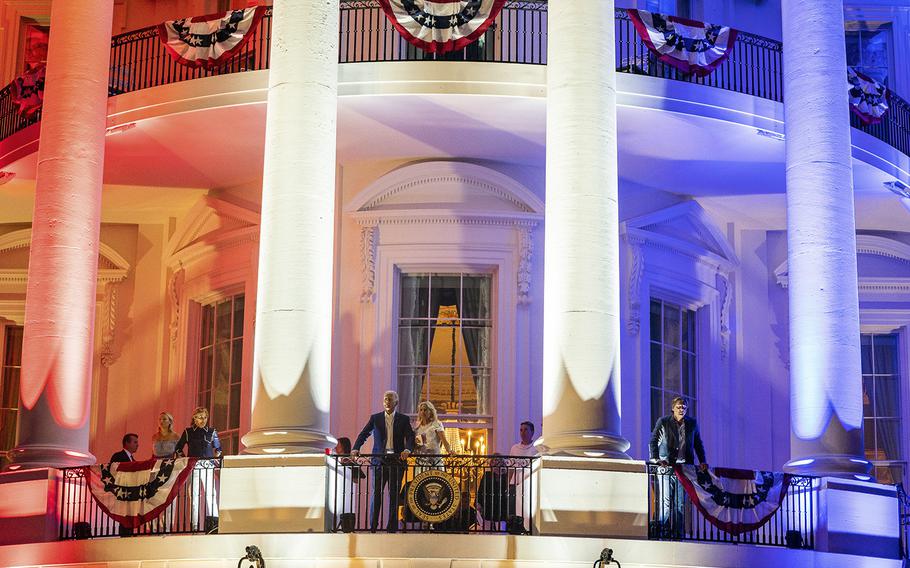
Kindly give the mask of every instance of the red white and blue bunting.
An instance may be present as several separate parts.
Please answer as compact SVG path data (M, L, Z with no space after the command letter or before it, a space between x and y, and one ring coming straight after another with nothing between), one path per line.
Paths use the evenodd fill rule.
M882 118L889 108L888 101L888 91L886 87L864 74L848 66L848 94L851 111L860 118L864 125L881 123Z
M780 507L790 485L790 475L782 473L724 468L715 468L701 473L694 465L674 466L675 473L691 501L712 525L732 535L736 535L754 530L764 525Z
M181 19L162 23L158 27L159 38L172 58L179 63L191 67L215 68L225 63L242 49L255 34L259 24L267 8L263 6L259 6L212 15Z
M43 64L28 71L14 80L12 88L12 101L18 108L18 113L22 116L29 118L42 108L45 83L45 76L46 68Z
M667 15L632 9L626 9L638 34L649 50L653 52L659 60L674 67L684 73L705 76L709 74L731 54L738 31L731 28Z
M443 53L464 48L484 34L502 9L506 0L379 0L381 6L388 19L409 43L428 52Z
M158 517L175 498L195 466L197 458L179 458L93 465L84 467L84 471L92 496L103 511L126 528L136 528L149 521Z

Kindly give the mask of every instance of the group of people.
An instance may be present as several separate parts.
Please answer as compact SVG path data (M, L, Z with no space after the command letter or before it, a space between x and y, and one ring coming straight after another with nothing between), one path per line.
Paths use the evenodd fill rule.
M173 429L174 422L173 415L163 410L158 417L158 429L152 437L152 451L154 459L165 459L184 456L206 459L220 458L222 454L222 447L215 428L208 425L209 415L208 410L204 407L197 407L193 412L192 423L179 436ZM122 449L111 455L110 463L137 461L135 456L139 448L139 436L135 433L126 433L122 439Z
M398 511L403 480L406 470L405 463L412 454L416 455L415 474L425 470L443 468L442 453L452 453L452 449L445 435L445 428L439 420L436 409L430 400L418 403L416 426L412 426L410 417L396 411L399 401L396 391L386 391L383 397L383 411L372 414L352 445L347 438L341 438L335 452L358 457L367 439L373 437L373 446L371 463L373 467L373 483L371 494L370 528L375 531L383 513L386 493L388 493L388 517L386 531L395 532L399 529ZM533 445L534 425L529 420L520 425L520 441L511 447L510 456L534 457L540 454L542 447ZM488 489L515 482L502 476L503 467L492 467L488 481L481 480L480 490L489 485ZM503 478L493 480L496 475Z
M216 429L208 424L209 414L205 407L196 407L193 412L191 424L179 435L173 430L174 420L172 414L162 411L158 417L158 429L152 437L152 459L167 459L181 457L187 457L203 459L214 459L222 457L222 447ZM207 525L215 526L218 515L217 492L213 469L196 467L193 471L190 481L190 503L191 507L190 528L195 531L200 527L200 500L204 498ZM122 449L114 453L109 460L111 463L134 462L139 448L139 436L135 433L126 433L122 439ZM121 527L121 535L131 534L131 530ZM173 505L168 510L163 516L173 516ZM171 519L160 520L169 526Z

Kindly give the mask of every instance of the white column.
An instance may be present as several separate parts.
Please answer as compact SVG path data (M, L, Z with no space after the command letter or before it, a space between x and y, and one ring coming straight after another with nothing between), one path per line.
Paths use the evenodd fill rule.
M17 446L10 455L15 467L63 467L95 463L89 449L89 416L92 374L94 322L107 104L108 73L112 19L112 0L84 0L53 3L45 90L41 124L27 290Z
M791 461L785 466L788 471L820 475L864 474L870 467L863 454L860 337L851 148L846 76L843 6L842 0L782 0L785 111L789 294L791 445Z
M251 431L242 438L248 453L313 452L335 444L328 434L329 420L332 314L332 286L336 153L337 74L339 11L338 0L275 0L272 30L262 203L254 359Z
M614 64L614 1L561 1L550 3L548 22L548 69L544 320L543 403L543 442L556 453L623 457L630 444L621 437L619 403L620 399L619 242L617 195L616 86Z

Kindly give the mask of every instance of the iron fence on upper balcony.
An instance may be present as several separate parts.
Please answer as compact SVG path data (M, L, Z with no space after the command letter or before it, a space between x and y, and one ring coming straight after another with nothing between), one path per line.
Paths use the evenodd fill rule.
M897 492L900 538L900 546L901 558L910 559L910 500L902 483L896 485Z
M388 21L377 0L340 0L339 63L410 61L464 61L543 65L547 63L547 0L509 0L486 33L475 42L460 50L443 54L428 53L409 44ZM714 87L780 102L783 98L782 73L782 46L780 42L745 32L739 32L730 56L710 74L704 77L684 74L657 59L639 37L625 9L616 9L615 17L616 67L618 71ZM268 7L251 40L232 58L220 66L210 69L189 67L179 64L168 55L158 38L157 25L115 36L112 40L110 60L109 94L115 95L187 80L269 68L272 10ZM885 142L910 156L910 104L890 92L890 109L880 124L864 125L854 116L851 125ZM0 141L40 120L40 111L28 117L22 116L12 97L12 84L0 90Z
M218 511L220 460L199 459L181 487L175 489L176 495L171 503L164 508L159 515L136 528L128 528L115 521L98 503L92 495L85 468L79 467L62 469L59 478L60 487L58 492L59 540L158 534L212 533L218 530Z
M327 514L332 532L373 532L378 531L530 534L533 523L532 497L534 489L533 471L537 457L448 455L444 456L415 456L405 459L392 455L374 455L357 457L332 455L327 457Z
M721 542L726 543L783 546L793 548L814 549L817 508L818 478L803 476L789 476L789 484L780 506L769 519L756 529L736 534L720 529L709 521L700 508L693 503L671 467L649 465L649 540Z

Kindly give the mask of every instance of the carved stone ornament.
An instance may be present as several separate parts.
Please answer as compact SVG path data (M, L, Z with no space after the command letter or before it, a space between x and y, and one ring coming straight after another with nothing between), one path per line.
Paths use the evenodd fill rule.
M718 270L717 275L717 281L722 290L720 316L721 357L726 360L729 350L730 328L729 315L732 298L730 275L727 271Z
M102 345L100 351L101 364L105 367L109 367L114 364L119 357L119 354L115 347L116 330L117 320L117 313L119 282L111 282L105 285L105 292L102 311Z
M629 263L630 261L628 292L628 299L627 330L629 334L634 336L638 334L640 330L640 317L641 283L644 270L644 258L642 248L643 241L640 237L629 235L625 235L629 246Z
M532 266L531 262L533 253L533 243L531 226L523 226L518 228L519 234L519 250L518 248L519 260L517 274L517 292L518 304L525 305L530 302L530 289L532 274Z
M361 302L366 303L372 303L375 298L375 271L377 236L377 225L365 225L361 227L361 257L362 279L362 287Z
M173 273L170 280L168 288L171 305L171 318L169 326L171 343L176 344L179 332L180 319L181 315L181 304L180 300L185 276L185 271L181 262L180 268Z

